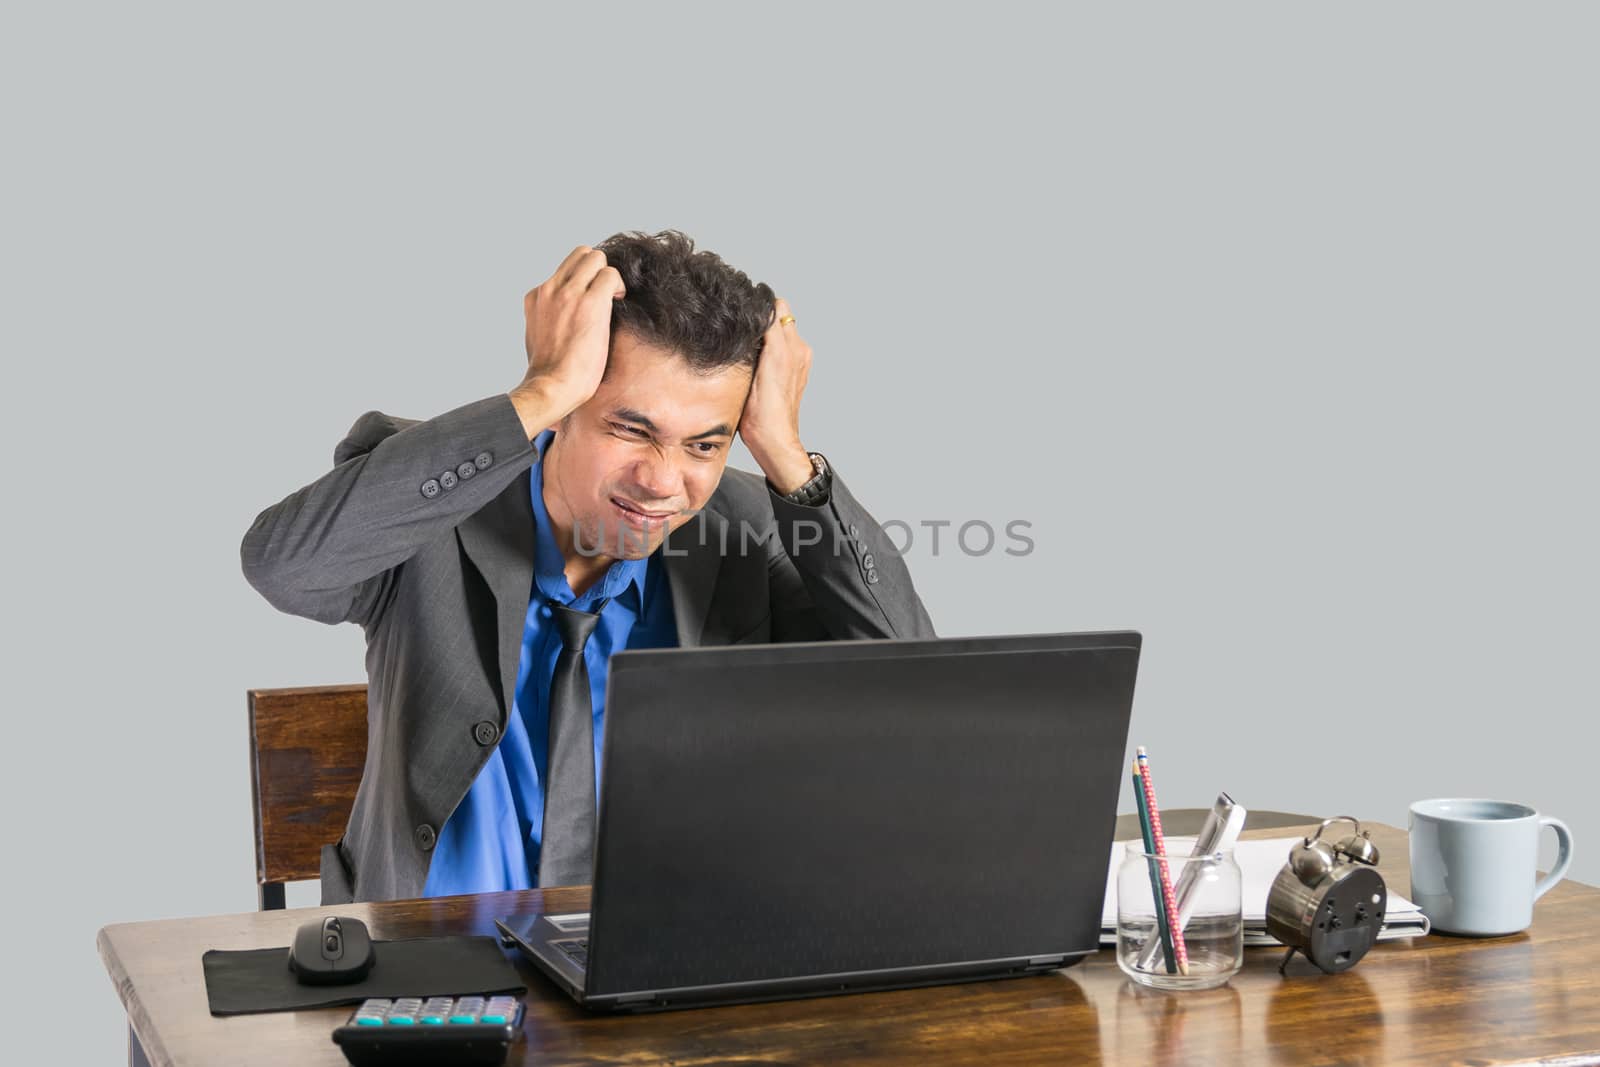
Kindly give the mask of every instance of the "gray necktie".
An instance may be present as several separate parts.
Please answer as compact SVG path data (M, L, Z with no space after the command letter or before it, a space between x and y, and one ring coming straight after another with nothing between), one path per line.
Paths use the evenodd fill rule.
M550 602L552 617L564 645L557 658L549 691L548 754L539 873L539 886L587 885L591 883L596 826L596 795L593 738L593 704L584 654L585 645L597 625L606 601L601 599L593 614Z

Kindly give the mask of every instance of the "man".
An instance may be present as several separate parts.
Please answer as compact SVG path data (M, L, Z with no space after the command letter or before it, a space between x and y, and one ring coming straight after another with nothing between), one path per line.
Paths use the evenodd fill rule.
M899 552L824 459L801 445L799 409L812 355L784 301L677 232L617 234L597 247L579 246L525 301L527 370L517 387L421 422L368 411L335 450L333 470L258 515L240 546L244 576L274 607L326 623L359 622L367 636L369 750L346 834L321 853L323 904L589 882L607 656L625 648L934 635ZM724 468L736 431L766 477Z

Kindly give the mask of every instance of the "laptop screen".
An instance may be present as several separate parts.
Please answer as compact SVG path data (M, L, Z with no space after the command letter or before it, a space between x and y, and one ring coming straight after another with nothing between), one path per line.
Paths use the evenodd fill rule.
M1106 860L1112 839L1140 644L1139 634L1118 633L905 641L858 641L619 653L611 659L587 989L590 995L892 970L1094 951L1097 944Z

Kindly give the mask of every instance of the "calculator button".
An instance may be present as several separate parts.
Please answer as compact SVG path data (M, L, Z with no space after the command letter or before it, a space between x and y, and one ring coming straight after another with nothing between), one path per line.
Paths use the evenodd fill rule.
M407 1015L399 1015L395 1016L391 1016L387 1021L389 1025L401 1025L405 1026L414 1025L416 1021L414 1017Z
M367 1026L379 1026L383 1025L383 1020L381 1016L358 1016L355 1020L356 1025Z
M477 1016L473 1014L455 1014L449 1017L449 1022L453 1024L474 1024L477 1020Z
M485 1013L481 1018L482 1022L495 1025L504 1025L511 1022L515 1018L517 1007L517 1002L515 998L508 996L499 996L489 999Z

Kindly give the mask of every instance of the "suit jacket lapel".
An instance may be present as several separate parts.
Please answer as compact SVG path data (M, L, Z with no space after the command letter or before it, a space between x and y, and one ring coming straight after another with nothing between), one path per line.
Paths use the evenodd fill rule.
M676 530L667 538L663 553L671 593L679 646L696 647L702 642L722 560L721 546L725 543L727 523L723 515L707 507L697 517Z
M522 639L533 586L534 523L528 478L518 477L491 502L462 522L456 531L464 549L492 591L496 604L497 648L502 706L507 721L511 713L521 656Z

